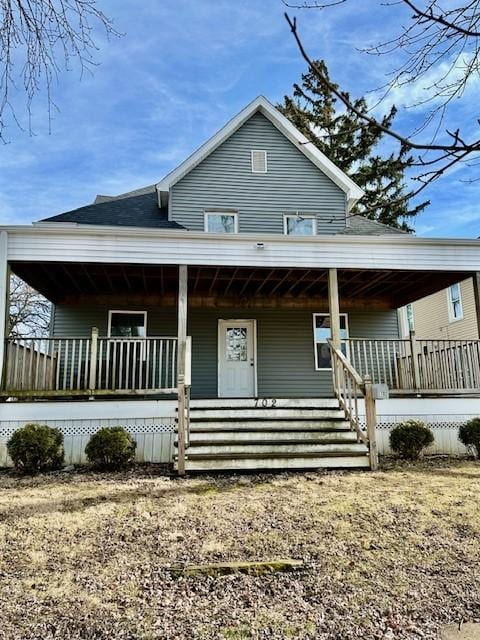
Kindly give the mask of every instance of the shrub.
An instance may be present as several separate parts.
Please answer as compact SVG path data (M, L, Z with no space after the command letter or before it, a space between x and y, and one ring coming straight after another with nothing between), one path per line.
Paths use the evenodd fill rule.
M424 422L416 420L407 420L394 427L390 434L390 445L393 451L401 457L414 460L418 458L424 449L434 442L434 437L432 431L428 428Z
M472 419L464 424L461 425L459 431L459 439L467 448L472 450L476 457L480 457L480 417Z
M111 427L102 428L92 435L86 446L85 451L88 459L96 468L113 470L126 468L133 463L135 455L136 443L127 431L121 426Z
M7 443L7 451L16 469L21 472L26 473L36 473L40 471L54 470L60 468L63 464L64 459L63 434L57 429L44 425L33 423L29 423L14 432Z

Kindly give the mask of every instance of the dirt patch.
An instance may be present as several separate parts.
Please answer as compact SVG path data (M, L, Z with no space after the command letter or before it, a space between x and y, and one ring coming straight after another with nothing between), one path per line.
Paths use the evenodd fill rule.
M335 472L240 475L173 479L151 467L123 474L72 473L21 479L0 474L0 638L5 639L167 639L278 639L439 638L442 624L480 621L480 508L480 464L472 462L441 461L412 465L389 464L381 472ZM190 564L263 561L270 558L295 558L304 561L305 567L293 573L173 576L169 569Z

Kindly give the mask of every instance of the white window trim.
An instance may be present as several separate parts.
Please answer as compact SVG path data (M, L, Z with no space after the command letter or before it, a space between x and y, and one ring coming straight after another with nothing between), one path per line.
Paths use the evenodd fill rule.
M330 316L331 314L327 312L312 313L313 335L314 358L315 362L315 371L330 371L333 369L330 367L318 367L318 355L316 345L324 341L315 340L316 318L320 316L324 317L326 316ZM349 328L348 313L339 313L340 317L345 317L345 328L347 335L347 357L349 357L349 345L348 341L349 335Z
M254 174L266 174L268 171L268 155L267 150L263 149L252 149L251 152L251 172ZM254 169L253 154L257 152L260 152L265 154L265 170L263 171L255 171Z
M413 326L412 330L415 331L415 314L414 310L413 303L410 303L400 309L400 320L402 336L404 338L408 338L410 335L410 328L408 318L408 311L407 311L409 304L412 308L412 322Z
M208 216L212 215L216 215L233 216L234 218L234 234L238 233L239 225L238 212L226 211L218 210L208 211L204 212L204 231L208 233L219 233L217 232L212 232L208 231Z
M288 213L283 216L284 235L290 236L294 236L298 237L298 234L288 234L287 223L288 218L292 218L313 219L313 232L312 236L301 236L304 237L312 237L317 235L317 218L315 214Z
M464 317L463 302L462 298L461 283L456 283L458 284L459 298L460 308L461 314L457 317L455 317L454 312L453 303L451 293L452 285L446 289L448 309L449 323L453 323L463 319Z
M111 309L108 313L108 329L107 336L112 339L111 333L112 315L115 313L119 313L135 315L143 315L144 319L145 337L147 337L147 311L127 310ZM116 339L115 335L113 338Z

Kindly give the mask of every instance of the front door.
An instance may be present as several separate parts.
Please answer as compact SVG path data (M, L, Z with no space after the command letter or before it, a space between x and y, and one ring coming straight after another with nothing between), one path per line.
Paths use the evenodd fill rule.
M256 355L255 351L256 339L256 320L219 320L218 331L218 397L254 397L256 393Z

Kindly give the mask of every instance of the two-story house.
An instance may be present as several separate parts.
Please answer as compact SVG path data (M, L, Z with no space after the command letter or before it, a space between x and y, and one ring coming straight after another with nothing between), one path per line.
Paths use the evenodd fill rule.
M50 338L17 341L0 336L3 399L17 398L17 402L0 405L0 422L7 431L31 417L57 424L81 440L72 459L81 459L86 437L101 424L125 424L142 439L142 457L152 459L155 438L162 434L160 459L171 459L173 439L178 439L178 469L278 468L375 465L375 395L418 395L431 390L451 393L479 390L478 342L456 355L469 370L441 381L427 352L417 356L400 334L397 309L424 295L431 294L473 274L480 263L480 243L470 240L420 239L350 213L363 192L264 98L259 96L179 166L155 185L114 197L98 196L93 204L25 226L3 227L0 232L0 326L5 326L8 273L13 271L54 303Z
M407 337L413 330L418 338L432 338L453 340L478 339L480 326L480 273L476 273L474 277L463 280L445 289L410 303L399 310L399 319L402 336Z

